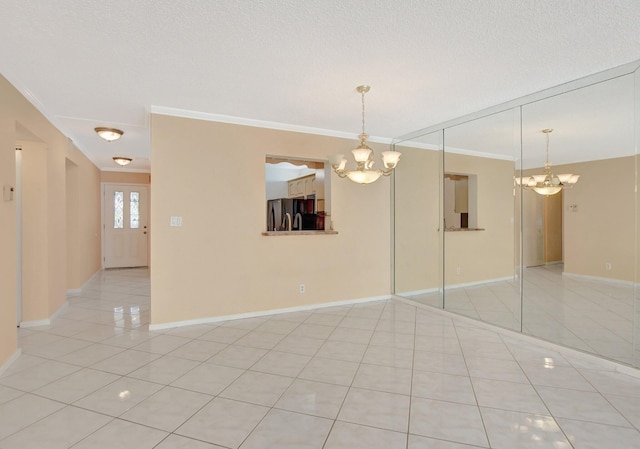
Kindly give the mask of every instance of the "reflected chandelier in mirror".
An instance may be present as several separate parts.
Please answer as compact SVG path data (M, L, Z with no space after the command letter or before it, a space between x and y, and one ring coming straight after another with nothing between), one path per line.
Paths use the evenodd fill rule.
M580 176L576 174L568 174L554 175L551 170L551 166L549 160L549 135L554 129L544 129L540 131L546 135L546 157L543 174L538 175L534 175L528 178L516 178L516 184L523 184L524 189L532 190L541 195L547 196L557 194L563 189L572 188L577 182Z

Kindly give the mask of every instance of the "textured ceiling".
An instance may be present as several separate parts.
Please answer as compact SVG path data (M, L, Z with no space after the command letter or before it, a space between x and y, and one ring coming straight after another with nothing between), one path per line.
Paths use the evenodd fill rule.
M360 99L354 88L363 83L373 85L367 97L367 131L378 138L390 138L640 58L640 2L636 0L396 0L270 0L255 1L221 0L58 0L0 0L0 71L102 169L116 169L110 157L117 154L136 158L130 169L149 169L149 108L157 106L357 134L360 127ZM119 142L104 143L93 132L94 126L115 126L126 131Z

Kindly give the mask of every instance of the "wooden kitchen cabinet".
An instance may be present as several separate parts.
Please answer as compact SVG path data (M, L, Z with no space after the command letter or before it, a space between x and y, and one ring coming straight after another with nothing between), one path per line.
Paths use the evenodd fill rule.
M288 181L288 198L305 198L309 195L315 194L315 179L316 175L312 174L304 177L293 179Z

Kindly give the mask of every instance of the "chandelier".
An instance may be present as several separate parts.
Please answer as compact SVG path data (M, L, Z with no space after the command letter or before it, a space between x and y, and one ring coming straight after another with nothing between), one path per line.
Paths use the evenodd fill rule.
M554 175L551 170L551 165L549 161L549 135L554 129L544 129L540 131L546 135L546 159L543 174L533 176L526 178L516 178L517 184L522 184L525 190L532 190L541 195L550 196L558 193L562 190L572 188L577 182L580 176L576 174L566 174Z
M341 154L334 155L329 157L329 161L336 174L341 178L347 177L352 181L361 184L367 184L375 182L381 176L389 176L398 163L401 153L396 151L388 151L382 152L382 156L384 169L373 169L373 150L366 143L368 136L365 132L365 110L364 95L370 90L370 86L366 85L361 85L355 89L361 94L362 100L362 133L359 135L360 143L352 152L356 163L356 170L346 170L347 159Z

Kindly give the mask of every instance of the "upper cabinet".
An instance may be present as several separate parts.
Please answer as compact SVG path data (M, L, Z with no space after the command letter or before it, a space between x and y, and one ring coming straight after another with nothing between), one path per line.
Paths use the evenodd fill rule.
M316 176L317 175L314 174L294 179L288 181L288 198L306 198L310 195L316 195Z

